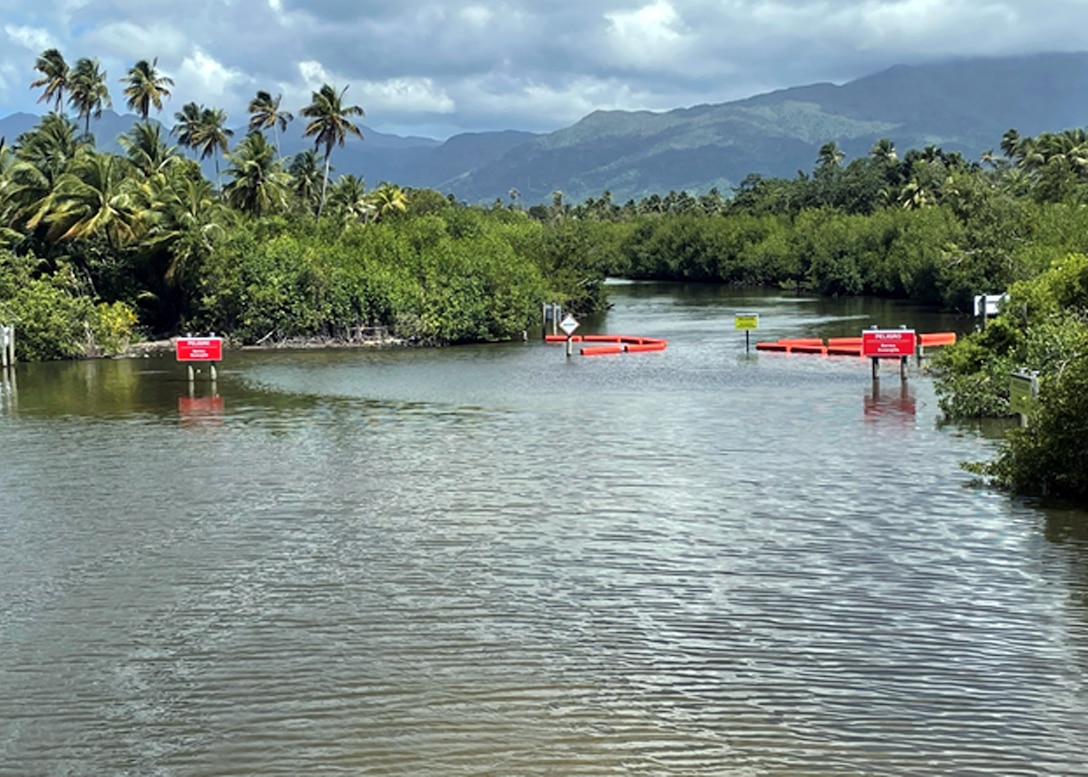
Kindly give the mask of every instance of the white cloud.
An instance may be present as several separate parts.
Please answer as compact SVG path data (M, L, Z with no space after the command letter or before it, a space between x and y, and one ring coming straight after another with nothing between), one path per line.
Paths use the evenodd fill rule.
M36 54L46 49L58 47L58 42L49 32L41 28L9 24L4 24L4 31L8 38L14 43Z
M180 61L191 49L190 40L181 29L167 23L154 23L146 27L127 21L120 21L105 24L88 32L81 47L93 50L96 56L104 59L111 58L127 62L157 58L163 63Z
M356 95L356 99L366 100L370 106L364 105L368 111L380 114L382 110L446 114L453 113L456 108L455 102L429 78L399 78L378 82L365 82L361 84L360 95Z
M674 7L666 0L657 0L653 4L643 6L633 11L622 11L604 14L609 26L607 37L609 48L622 64L644 67L650 64L667 61L682 54L686 38L680 29L682 22Z
M306 60L298 63L298 70L303 80L305 88L314 91L319 89L323 84L332 82L333 80L322 64L314 60Z
M458 14L459 18L472 28L481 29L487 26L490 21L494 18L493 12L486 7L479 5L472 5L461 9Z
M220 104L223 97L231 94L234 88L251 83L251 78L239 70L228 68L210 56L198 47L182 61L180 68L175 78L175 84L186 84L186 90L194 92L202 98L199 102L207 102L214 105Z

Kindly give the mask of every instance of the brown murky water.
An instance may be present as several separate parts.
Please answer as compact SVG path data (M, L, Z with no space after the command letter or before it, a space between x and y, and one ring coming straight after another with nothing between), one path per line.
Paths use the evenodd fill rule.
M915 373L904 387L892 369L876 388L860 360L746 353L731 318L737 309L762 313L760 337L853 334L872 323L932 330L965 324L882 303L814 301L683 287L617 286L611 313L584 328L668 338L666 352L571 360L542 343L395 352L229 353L214 391L200 378L192 393L171 359L22 366L0 398L0 775L985 775L1088 774L1088 514L1043 509L969 486L957 462L987 456L993 442L971 431L939 426L931 382Z

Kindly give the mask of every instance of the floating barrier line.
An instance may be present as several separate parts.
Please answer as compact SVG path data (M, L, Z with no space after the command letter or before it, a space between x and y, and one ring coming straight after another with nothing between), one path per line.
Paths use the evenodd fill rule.
M581 355L590 356L657 351L664 351L667 346L667 341L663 339L638 336L616 335L600 334L602 335L591 335L573 336L569 338L572 342L595 343L607 343L607 345L601 345L583 346L580 350ZM564 335L545 335L545 342L553 344L566 342L568 338Z
M756 342L756 350L776 352L847 356L861 356L862 337L843 337L841 338L829 338L826 342L817 338L782 338L773 342ZM957 335L953 332L918 334L920 348L950 345L956 343Z

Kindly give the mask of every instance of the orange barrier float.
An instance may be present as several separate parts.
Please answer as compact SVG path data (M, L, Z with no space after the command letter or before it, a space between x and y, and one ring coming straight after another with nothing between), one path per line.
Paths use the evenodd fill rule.
M666 341L658 341L656 342L638 344L630 344L626 345L626 352L630 353L637 352L661 351L666 349Z
M603 345L601 346L588 346L580 348L580 353L585 356L589 356L624 353L624 345Z
M946 332L942 333L937 333L921 334L920 337L922 347L933 346L941 346L954 344L957 339L957 335L953 332Z
M827 355L835 355L860 356L862 345L862 338L858 337L844 337L842 338L829 338L827 342Z
M783 338L773 342L756 342L756 349L762 351L847 356L860 356L862 349L862 337L841 337L839 338L830 338L825 342L816 338ZM958 336L953 332L919 334L919 343L922 348L950 345L956 342Z
M667 341L663 339L634 336L600 334L575 336L569 338L572 342L595 343L605 343L609 345L601 345L583 346L580 350L581 355L590 356L657 351L664 351L667 346ZM545 342L554 344L566 342L568 338L564 335L545 335Z

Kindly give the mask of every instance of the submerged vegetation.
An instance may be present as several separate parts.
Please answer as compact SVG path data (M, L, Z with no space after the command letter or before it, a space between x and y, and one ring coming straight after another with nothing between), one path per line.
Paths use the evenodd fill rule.
M224 111L190 102L180 108L170 131L151 117L168 101L174 82L153 61L138 61L121 80L125 104L141 117L117 142L121 153L100 149L91 131L110 99L107 75L92 58L71 66L52 48L37 58L32 86L51 110L34 129L0 146L0 320L18 324L22 359L52 359L117 352L134 338L214 330L241 344L295 338L339 338L360 327L382 326L398 337L435 344L510 339L532 324L544 301L555 301L580 314L606 305L602 285L605 276L779 286L818 294L891 296L967 311L975 294L1009 291L1009 302L994 323L949 349L938 364L941 406L950 419L1008 414L1008 373L1016 367L1040 371L1042 392L1030 426L1013 434L994 462L974 468L1011 490L1088 497L1088 196L1088 138L1081 129L1024 137L1011 130L977 162L933 146L899 155L890 140L879 140L867 156L848 163L833 141L822 146L811 170L786 180L750 175L730 195L676 192L615 204L609 193L572 205L557 191L551 204L522 205L515 191L487 206L462 204L436 191L382 182L371 190L353 173L333 178L335 150L360 132L354 121L364 110L347 102L347 91L324 84L298 112L313 148L285 160L278 144L295 119L270 92L258 91L249 105L248 133L235 140ZM205 175L202 162L214 166L214 181Z

